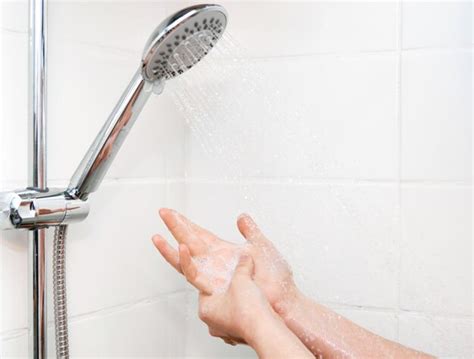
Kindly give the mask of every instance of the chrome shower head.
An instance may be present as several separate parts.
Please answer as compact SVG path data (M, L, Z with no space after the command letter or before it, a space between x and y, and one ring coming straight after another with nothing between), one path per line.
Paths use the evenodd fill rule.
M158 79L169 79L182 73L193 66L205 56L212 48L221 36L227 24L227 13L221 5L204 5L192 6L182 10L165 19L154 31L147 42L142 59L144 78L150 81Z
M154 88L156 92L161 92L165 80L170 79L186 71L202 59L212 48L221 36L227 24L227 14L223 7L216 5L204 5L192 6L179 11L166 19L156 28L146 44L141 64L125 91L79 165L70 181L67 191L71 197L86 200L89 194L97 189L130 130Z

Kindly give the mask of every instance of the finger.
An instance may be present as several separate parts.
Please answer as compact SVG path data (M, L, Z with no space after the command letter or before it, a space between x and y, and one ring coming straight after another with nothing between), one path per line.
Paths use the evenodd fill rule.
M190 221L189 219L177 212L173 210L165 208L159 210L160 216L169 230L177 241L180 243L190 244L194 239L212 240L217 238L215 235L203 228Z
M242 339L236 338L231 336L228 338L238 344L241 344L248 345L246 341Z
M237 343L230 339L226 337L222 337L221 339L226 343L230 345L235 346L237 345Z
M264 236L255 222L249 215L244 213L239 216L237 221L237 225L240 232L245 238L246 240L251 241L256 241L263 240Z
M182 273L181 267L179 261L179 255L177 251L169 245L165 239L159 235L154 235L152 239L155 246L168 263L172 265L179 273Z
M200 291L207 295L211 295L213 291L211 286L207 280L201 275L199 273L196 266L193 261L188 247L184 244L180 244L179 249L179 259L182 271L189 283L190 283Z
M210 335L214 337L218 337L222 338L225 337L225 333L221 332L220 330L216 329L213 327L208 326L209 332Z
M217 337L222 339L228 344L234 345L239 344L246 344L246 343L243 339L237 338L230 336L219 330L213 327L209 326L208 325L208 330L210 335L213 337Z
M254 270L254 264L251 256L247 255L248 254L243 254L240 258L237 267L236 267L234 275L240 275L248 277L252 277Z

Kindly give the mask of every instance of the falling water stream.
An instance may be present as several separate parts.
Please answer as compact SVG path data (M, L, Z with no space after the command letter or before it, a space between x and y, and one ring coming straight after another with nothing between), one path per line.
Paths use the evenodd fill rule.
M332 150L324 148L324 133L316 133L306 121L317 121L317 118L309 119L311 103L289 103L290 93L299 89L284 88L276 75L280 72L268 67L274 65L263 59L252 59L229 33L225 32L217 45L200 65L175 78L166 85L191 131L192 141L199 144L208 161L215 164L219 171L211 174L212 180L232 184L229 188L238 188L242 209L248 211L267 227L272 223L284 224L291 238L271 238L290 261L301 281L307 281L305 268L298 268L300 261L295 258L306 252L294 244L303 236L308 251L325 251L334 250L331 242L323 238L315 238L308 242L307 238L312 236L311 229L319 224L313 223L301 223L301 213L288 213L288 208L294 208L295 204L278 203L278 198L297 198L291 193L313 182L308 179L307 172L320 178L327 178L330 170L340 166L334 158L330 158L333 163L331 168L322 167L321 156L329 156ZM354 202L353 195L328 181L321 182L321 188L304 201L318 203L318 213L314 213L314 218L329 217L333 227L338 228L340 221L349 222L352 228L348 240L356 240L370 232L370 223L366 221L369 213L374 222L380 214L383 208L360 208L359 200L363 204L366 193L362 189L358 201ZM186 70L186 56L176 54L173 71ZM387 232L395 232L398 209L393 207L393 222L388 225ZM207 43L205 37L196 39L190 46L200 46L207 52ZM268 194L274 184L278 187L278 193L270 202ZM312 207L300 202L297 206L303 211ZM191 169L189 181L198 179ZM279 176L280 169L289 174L283 177ZM262 193L257 192L256 188L261 189ZM346 216L341 219L341 212ZM329 163L326 157L324 163Z

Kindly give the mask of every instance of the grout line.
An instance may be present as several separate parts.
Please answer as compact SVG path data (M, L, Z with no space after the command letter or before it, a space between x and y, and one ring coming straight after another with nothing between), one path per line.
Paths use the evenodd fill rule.
M28 35L28 30L21 30L13 29L1 26L0 28L2 32L8 33L11 34L19 34Z
M463 181L438 181L416 180L382 179L366 179L362 178L358 179L330 178L326 179L308 178L278 177L253 177L229 179L230 178L221 178L187 177L184 183L191 184L223 184L227 185L238 184L256 185L263 184L286 185L371 185L397 185L401 184L404 186L420 185L429 186L447 186L472 187L472 183Z
M448 314L413 310L371 306L358 305L327 301L317 301L321 304L330 308L335 311L340 310L351 310L365 312L385 314L392 314L397 316L400 314L409 314L421 317L437 318L442 319L473 320L472 315L466 314L456 314L454 313ZM98 318L125 311L142 306L156 303L168 297L181 294L186 295L193 291L188 288L184 288L176 291L166 293L156 296L138 300L136 301L104 308L97 310L83 313L69 317L69 323L75 323L96 318ZM13 340L24 335L28 335L28 328L24 327L10 330L0 333L0 340L3 341ZM48 328L52 328L54 323L52 320L48 322Z
M244 59L252 61L279 60L295 58L321 57L332 56L350 57L354 56L363 55L389 54L391 53L396 54L400 51L404 52L425 51L448 51L471 50L474 45L466 44L466 46L462 46L450 47L446 46L442 47L431 46L407 48L396 48L392 49L388 48L384 49L364 49L349 51L319 51L278 55L248 55L244 56ZM107 52L129 58L132 56L136 57L140 55L140 51L135 49L108 45L89 41L79 40L73 37L59 37L60 42L69 42L73 41L78 44L90 47L90 48L103 50ZM8 28L0 27L1 30L7 33L22 35L28 35L27 31L16 30ZM221 56L219 60L231 60L233 57Z
M451 187L472 188L472 182L459 180L415 180L385 179L355 178L321 178L301 177L297 178L293 177L238 177L232 178L224 177L220 178L212 177L190 177L186 175L182 177L139 177L117 178L105 178L102 185L107 186L122 184L127 185L150 184L171 184L175 183L184 184L211 184L232 185L236 184L241 185L260 185L264 184L294 186L321 185L336 185L359 186L379 185L388 186L401 185L401 187L421 186L428 187ZM5 189L9 188L14 189L25 188L25 181L17 180L10 180L8 181L0 181L0 188ZM50 179L50 188L61 187L66 187L70 179Z
M69 324L83 321L118 313L142 306L157 303L171 296L188 293L188 290L185 288L165 293L152 297L146 298L131 302L116 305L104 308L71 316L68 316L68 320ZM22 327L0 333L0 340L10 340L21 336L26 332L28 332L28 328ZM48 328L52 328L54 325L54 320L48 320Z
M371 312L376 313L389 314L393 314L398 317L401 314L410 314L425 317L434 317L442 319L461 319L472 320L473 316L469 314L449 313L444 313L425 311L414 310L401 308L402 307L397 308L379 307L375 306L359 305L327 301L321 301L320 304L327 306L335 310L345 310L343 309L351 310Z
M118 313L142 306L152 304L159 302L168 297L173 296L180 294L187 293L186 289L181 289L169 292L131 302L126 303L100 309L71 316L68 317L69 323L74 323L95 318L95 317L106 316L111 314ZM48 321L49 326L53 325L54 321Z
M466 44L465 46L451 46L453 47L447 46L443 46L429 47L430 46L423 47L419 47L403 48L402 47L401 52L405 52L426 51L468 51L472 49L471 45Z
M349 51L327 51L280 55L260 56L254 56L250 55L244 56L244 59L257 61L274 60L297 58L336 56L341 57L353 57L361 55L393 54L397 54L400 52L410 52L433 51L468 51L472 49L472 46L466 45L467 46L445 47L431 47L429 46L425 47L409 48L405 49L401 48L389 49L369 50ZM229 57L221 57L221 59L229 59Z
M24 328L20 328L6 331L0 334L0 341L5 341L12 340L16 339L25 335L25 334L28 335L28 328L22 327Z
M396 107L397 127L398 155L398 191L397 195L398 199L398 225L397 248L397 276L396 280L397 292L396 328L396 339L400 340L400 324L401 302L401 284L402 248L402 164L403 166L402 157L402 74L402 63L403 41L403 4L402 0L399 0L397 7L397 56L396 81L397 85L396 92Z

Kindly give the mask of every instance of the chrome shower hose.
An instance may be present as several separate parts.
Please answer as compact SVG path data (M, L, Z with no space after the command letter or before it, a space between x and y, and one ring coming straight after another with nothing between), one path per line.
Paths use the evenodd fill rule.
M67 313L66 277L65 266L65 257L66 253L65 244L67 232L67 225L61 225L56 227L54 235L53 272L54 311L55 322L56 355L58 359L69 359L69 354L68 330Z

